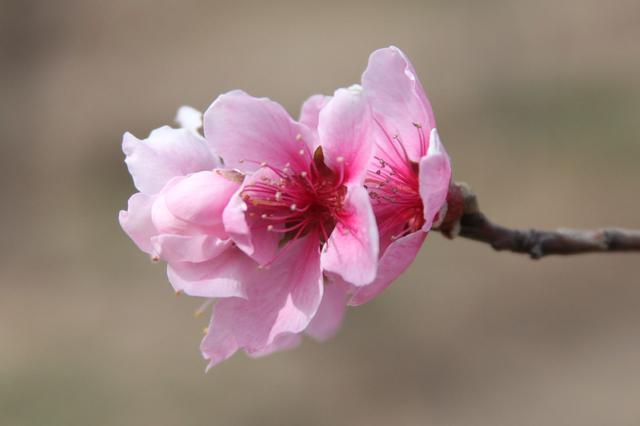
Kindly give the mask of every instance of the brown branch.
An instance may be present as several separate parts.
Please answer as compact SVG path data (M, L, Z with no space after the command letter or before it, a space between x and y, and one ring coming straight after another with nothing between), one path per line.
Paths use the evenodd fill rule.
M476 196L467 184L461 183L452 183L447 201L448 207L444 220L437 230L447 237L452 238L458 236L490 244L497 251L507 250L512 252L528 254L532 259L538 259L548 255L567 255L594 252L609 252L640 251L640 230L629 230L612 228L593 230L559 229L551 231L510 229L493 223L480 211Z

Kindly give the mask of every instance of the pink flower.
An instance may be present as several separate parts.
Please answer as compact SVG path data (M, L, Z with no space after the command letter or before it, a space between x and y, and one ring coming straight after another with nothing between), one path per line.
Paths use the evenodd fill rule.
M412 65L402 51L394 46L373 52L362 78L362 85L373 112L375 124L372 128L376 146L374 160L370 165L365 183L372 201L379 229L381 257L375 282L370 285L356 290L349 304L358 305L366 302L382 291L412 263L434 221L441 217L441 210L445 205L451 177L451 168L449 158L439 138L432 108Z
M141 250L168 263L168 277L175 290L207 299L205 307L216 304L200 349L210 368L242 349L251 356L261 356L298 345L302 332L321 340L330 337L340 326L347 304L362 304L377 295L411 264L433 224L443 213L451 174L449 159L439 140L431 107L408 59L395 47L373 52L362 80L364 85L337 90L332 97L316 95L304 102L298 123L277 103L236 90L220 96L204 114L204 138L197 132L203 123L202 115L191 108L181 107L176 118L183 128L161 127L141 141L127 132L122 140L126 161L138 192L129 199L128 210L120 212L120 225Z
M339 89L331 99L314 97L304 105L300 123L293 120L280 105L265 98L254 98L241 91L233 91L219 97L204 114L205 135L211 149L223 158L227 167L233 167L248 175L242 185L223 212L224 227L237 247L261 265L248 272L243 282L247 298L220 299L215 307L210 326L200 348L210 367L227 358L241 347L250 355L259 356L296 345L301 332L305 331L318 338L328 337L339 325L345 305L347 286L338 282L324 285L324 276L335 277L357 287L372 283L377 271L378 233L369 197L362 184L370 164L373 147L368 137L371 124L369 110L359 88Z

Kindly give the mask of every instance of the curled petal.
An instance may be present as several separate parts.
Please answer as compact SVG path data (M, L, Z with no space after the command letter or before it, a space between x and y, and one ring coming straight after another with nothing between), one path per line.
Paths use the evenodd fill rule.
M231 240L222 240L215 236L211 235L199 235L189 236L164 234L153 237L151 240L154 252L159 258L168 262L203 262L219 255L231 245Z
M243 298L247 297L246 287L247 283L255 279L258 273L257 264L237 249L229 248L216 257L204 262L195 263L191 262L173 262L168 265L167 272L169 280L176 291L181 291L191 296L210 297L236 297Z
M378 230L367 191L361 186L351 188L345 207L345 211L342 217L331 234L322 254L322 269L334 273L342 277L347 282L356 286L362 286L371 283L375 278L379 251Z
M171 213L182 220L203 226L212 226L222 223L222 214L231 197L240 187L240 183L228 179L215 171L204 171L191 175L172 186L165 194L167 206Z
M266 226L256 227L251 226L258 218L252 218L247 216L247 206L241 197L242 187L232 196L223 213L223 218L225 231L240 249L260 264L264 264L271 260L275 255L278 247L279 235L268 231ZM250 177L249 181L261 173L258 172Z
M119 216L119 222L122 228L127 234L142 251L151 254L153 249L151 242L151 238L158 233L151 219L151 210L155 197L141 193L137 193L129 198L127 210L120 211Z
M423 208L425 223L423 227L423 231L428 231L432 226L434 218L446 201L451 177L451 167L449 158L442 144L438 135L437 129L433 129L431 133L429 149L427 155L420 160L419 167L419 181L420 187L419 191L423 202Z

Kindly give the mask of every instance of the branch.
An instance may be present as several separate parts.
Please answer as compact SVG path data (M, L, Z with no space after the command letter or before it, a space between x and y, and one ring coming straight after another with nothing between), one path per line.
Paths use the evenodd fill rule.
M640 230L629 230L612 228L593 230L559 229L551 231L510 229L493 223L480 211L476 196L467 184L461 183L452 183L447 200L448 205L447 212L444 219L437 230L450 239L458 236L486 243L492 246L497 251L507 250L512 252L527 254L534 259L538 259L548 255L568 255L595 252L611 252L640 251Z

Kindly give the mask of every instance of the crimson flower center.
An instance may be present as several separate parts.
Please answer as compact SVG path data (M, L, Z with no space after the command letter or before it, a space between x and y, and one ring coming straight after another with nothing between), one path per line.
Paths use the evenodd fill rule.
M322 241L326 241L344 213L344 204L347 192L344 182L344 168L339 158L340 172L336 173L324 164L322 152L319 147L306 170L294 171L288 163L282 168L263 163L257 174L258 178L246 186L242 192L242 197L248 206L248 215L256 220L255 226L263 226L269 231L283 234L282 241L288 242L317 231Z
M373 204L379 224L379 233L393 232L392 239L396 239L421 229L424 224L423 203L419 191L419 165L410 159L402 140L398 135L391 137L381 124L377 122L386 138L385 145L378 144L378 154L369 169L365 181L365 185ZM417 139L420 156L426 155L428 144L421 125L414 123L417 133Z

